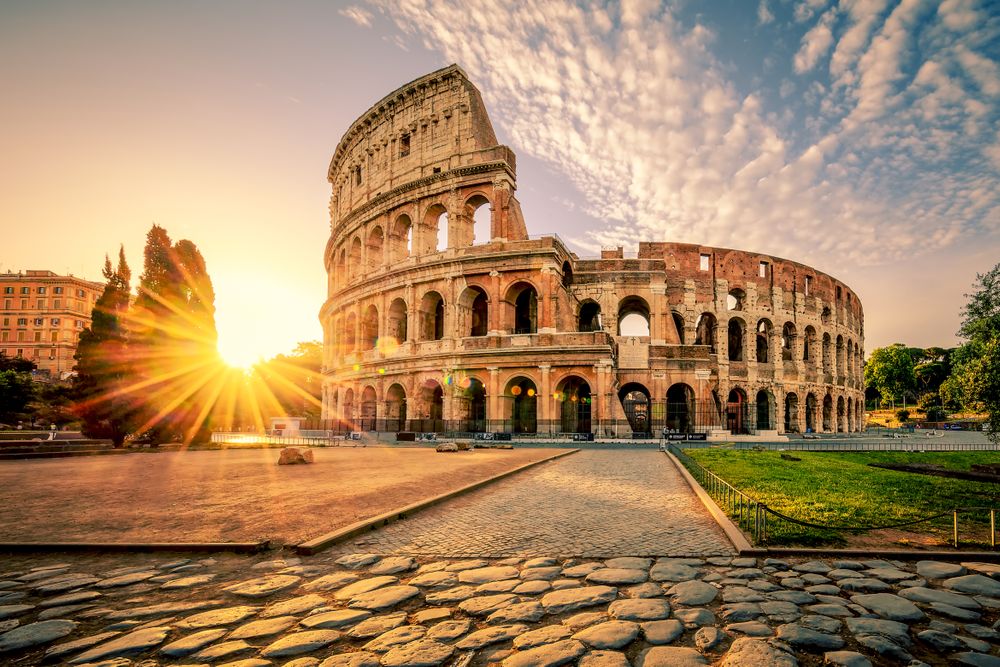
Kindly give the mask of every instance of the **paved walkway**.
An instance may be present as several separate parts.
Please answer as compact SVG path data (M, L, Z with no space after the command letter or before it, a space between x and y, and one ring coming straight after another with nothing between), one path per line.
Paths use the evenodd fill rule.
M565 557L612 557L621 555L680 556L700 556L734 554L733 547L665 455L656 451L584 450L517 475L380 529L339 547L338 552L368 551L384 554L435 555L457 557L495 557L545 555Z

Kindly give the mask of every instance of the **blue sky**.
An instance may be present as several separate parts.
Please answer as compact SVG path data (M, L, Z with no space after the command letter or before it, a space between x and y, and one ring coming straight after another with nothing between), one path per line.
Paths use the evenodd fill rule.
M405 82L451 62L459 63L482 91L499 136L518 153L518 192L531 234L556 232L584 256L616 243L634 251L637 240L675 240L744 248L804 261L843 279L859 293L866 310L866 350L898 341L924 346L954 344L963 292L1000 258L1000 9L998 0L848 0L595 3L463 0L249 3L227 0L213 3L7 2L0 9L0 71L11 92L1 107L0 220L21 230L4 240L0 269L47 268L97 277L104 253L123 241L134 265L140 264L143 236L153 220L200 245L217 286L221 342L268 356L321 333L315 318L325 290L321 254L328 232L326 166L341 134L370 104Z

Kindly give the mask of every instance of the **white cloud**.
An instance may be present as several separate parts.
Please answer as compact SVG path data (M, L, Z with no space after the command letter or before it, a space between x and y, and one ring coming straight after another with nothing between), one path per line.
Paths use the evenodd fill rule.
M773 14L768 7L767 0L760 0L757 11L757 17L758 25L764 25L773 22L775 18Z
M801 98L820 114L798 127L766 105L774 102L760 93L738 91L713 53L715 35L707 26L685 24L653 2L629 3L619 15L569 2L518 0L499 23L489 0L467 0L459 6L444 0L408 0L386 12L403 31L463 66L483 93L494 121L517 151L535 155L566 175L580 191L579 209L605 222L598 230L575 230L570 222L527 220L532 233L558 231L586 250L644 240L687 241L748 248L832 267L910 257L984 229L999 229L1000 193L1000 137L995 142L996 101L984 102L994 61L981 62L936 33L917 40L924 19L935 15L928 0L902 0L880 24L887 9L885 0L846 0L826 10L801 44L801 71L813 71L833 46L830 82L813 80ZM970 90L962 70L982 89ZM962 162L951 172L936 166ZM815 12L826 3L804 4ZM782 95L789 96L793 88L782 84ZM388 10L391 0L375 0Z
M824 14L815 26L808 31L803 37L800 48L794 59L794 68L797 73L804 73L814 68L818 62L829 50L834 41L832 29L832 25L836 17L836 9L831 9Z
M338 11L339 14L349 19L361 27L372 27L372 14L366 10L358 6L349 6Z

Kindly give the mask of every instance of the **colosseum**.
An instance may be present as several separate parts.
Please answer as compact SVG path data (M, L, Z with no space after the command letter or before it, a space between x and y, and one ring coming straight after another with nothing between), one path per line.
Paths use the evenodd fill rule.
M856 432L863 425L863 309L857 295L837 279L797 262L753 252L674 242L640 242L636 257L626 257L622 248L603 249L599 258L579 257L556 234L529 235L516 196L516 160L511 148L499 144L479 91L457 65L418 78L380 100L352 124L337 147L329 167L331 232L324 255L329 295L319 314L324 331L323 416L326 428L394 432L585 434L577 438L644 437L666 433L675 438L779 437L784 432Z

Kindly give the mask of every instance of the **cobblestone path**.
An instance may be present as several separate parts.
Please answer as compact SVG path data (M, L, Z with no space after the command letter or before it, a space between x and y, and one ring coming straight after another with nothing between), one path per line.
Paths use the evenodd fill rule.
M385 554L434 555L457 557L495 557L543 555L589 557L612 557L621 555L698 556L733 554L733 547L665 455L656 451L584 450L517 475L375 531L337 548L341 552L367 551Z

